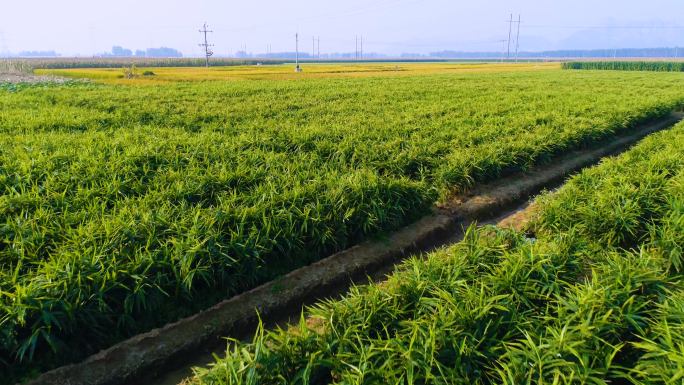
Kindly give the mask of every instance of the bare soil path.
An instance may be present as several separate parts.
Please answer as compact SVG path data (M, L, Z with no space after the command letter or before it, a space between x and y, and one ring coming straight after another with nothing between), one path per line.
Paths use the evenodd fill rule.
M74 81L75 79L64 77L55 76L44 74L46 75L37 75L29 74L18 72L0 72L0 83L28 83L51 82L63 83L69 81ZM76 81L84 81L88 79L76 79Z

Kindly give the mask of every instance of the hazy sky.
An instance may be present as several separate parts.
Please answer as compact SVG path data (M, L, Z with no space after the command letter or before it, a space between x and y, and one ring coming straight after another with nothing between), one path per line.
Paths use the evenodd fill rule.
M314 0L287 1L201 0L189 1L167 0L137 0L97 1L89 0L33 1L0 0L0 51L45 50L53 49L65 55L91 55L95 52L110 51L113 44L134 50L163 46L179 49L187 56L198 55L201 36L198 31L205 21L214 32L210 37L216 54L221 55L236 51L246 45L248 52L263 53L270 43L274 52L294 51L295 31L300 33L300 50L312 52L312 36L320 37L321 52L353 52L355 35L364 36L364 51L394 54L404 52L426 53L446 49L468 51L499 51L502 44L494 42L508 37L508 20L511 14L522 14L520 50L535 50L577 48L637 48L663 46L684 46L684 28L573 28L578 27L684 27L684 0L618 0L529 0L525 1L497 0L356 0L336 1Z

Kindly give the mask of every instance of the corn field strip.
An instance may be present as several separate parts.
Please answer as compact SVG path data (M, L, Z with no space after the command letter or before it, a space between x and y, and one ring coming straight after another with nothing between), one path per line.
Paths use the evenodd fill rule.
M138 67L144 68L149 67L202 67L206 66L205 59L189 58L74 58L56 59L52 58L43 58L39 59L6 59L0 60L0 70L5 66L12 68L23 68L32 70L43 69L97 68L120 68L124 66L130 67L133 63ZM263 65L276 65L285 63L281 60L265 59L211 59L211 65L219 67L230 66L241 66L262 64Z
M23 61L7 60L0 60L0 72L17 72L30 74L34 72L34 67L28 62Z
M673 72L684 72L684 62L682 61L677 62L657 61L588 61L584 62L566 62L562 63L562 69L604 70L637 71Z

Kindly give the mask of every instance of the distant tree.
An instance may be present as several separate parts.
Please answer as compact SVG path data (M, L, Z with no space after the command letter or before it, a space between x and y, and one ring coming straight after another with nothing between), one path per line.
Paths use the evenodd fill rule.
M148 57L183 57L181 52L171 48L165 47L158 48L148 48L146 52Z
M112 49L112 55L115 56L128 57L132 56L132 51L129 49L125 49L120 46L113 46Z
M146 56L146 52L143 50L139 50L139 49L135 51L135 56L138 57L144 57Z

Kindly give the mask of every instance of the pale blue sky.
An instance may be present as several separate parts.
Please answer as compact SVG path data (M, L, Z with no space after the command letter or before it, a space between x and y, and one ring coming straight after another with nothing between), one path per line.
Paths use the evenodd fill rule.
M623 0L615 1L593 0L537 0L523 1L483 0L452 1L442 0L357 0L335 1L311 0L288 1L200 0L190 1L168 0L136 0L98 1L89 0L33 1L0 0L0 51L41 50L53 49L65 55L90 55L94 52L109 51L114 44L135 50L163 46L179 49L187 56L199 54L200 28L205 20L214 32L210 38L216 54L228 54L246 44L248 52L263 53L270 43L274 52L294 51L294 34L298 30L301 37L300 50L312 51L311 36L321 37L321 52L354 52L354 36L364 35L364 51L394 54L404 52L426 53L446 49L469 51L498 51L501 43L485 43L507 38L509 14L522 14L523 24L520 41L520 50L580 48L635 48L684 45L684 28L630 29L538 28L534 26L551 27L684 26L684 0Z

